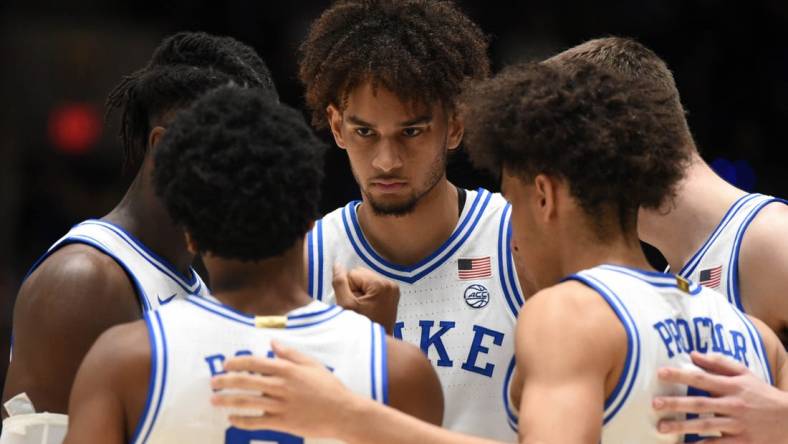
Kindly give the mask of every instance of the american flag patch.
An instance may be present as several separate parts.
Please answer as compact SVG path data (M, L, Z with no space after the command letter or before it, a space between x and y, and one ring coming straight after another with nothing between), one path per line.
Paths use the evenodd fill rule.
M708 288L718 288L721 282L722 269L722 265L716 267L699 271L701 272L699 278L700 284Z
M458 278L462 280L479 279L491 277L491 260L489 256L481 258L476 258L458 259L457 265L458 267Z

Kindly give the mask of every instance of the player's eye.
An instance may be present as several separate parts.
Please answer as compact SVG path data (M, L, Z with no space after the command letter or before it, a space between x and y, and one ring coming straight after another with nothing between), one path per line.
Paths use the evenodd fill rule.
M422 128L416 127L411 127L403 129L402 134L406 137L415 137L421 134L422 134L423 130Z
M359 136L364 137L370 137L375 134L374 133L370 128L363 127L359 127L355 129L355 131Z

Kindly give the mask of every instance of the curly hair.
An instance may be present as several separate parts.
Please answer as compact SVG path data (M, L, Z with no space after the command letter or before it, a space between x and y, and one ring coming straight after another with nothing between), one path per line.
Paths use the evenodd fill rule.
M657 208L674 196L677 183L683 176L689 155L680 142L681 125L660 104L666 99L664 90L636 83L588 63L568 62L560 68L549 64L523 64L510 67L493 79L478 84L466 94L466 146L474 163L499 175L502 168L528 180L541 173L565 179L573 197L585 212L598 222L599 234L604 235L610 222L609 212L617 213L619 225L625 230L634 229L638 207Z
M382 86L394 93L403 101L428 104L440 103L449 110L454 109L456 99L461 92L463 82L469 79L481 79L489 76L490 64L487 53L488 42L481 30L450 1L440 0L344 0L336 3L322 14L311 26L308 36L300 47L299 78L306 88L306 102L312 113L312 124L319 128L327 126L326 107L331 104L341 107L345 105L348 94L357 86L369 80L375 88Z
M191 235L201 252L208 251L220 257L245 261L255 261L282 254L306 233L312 221L317 217L325 147L316 137L299 112L270 98L259 90L227 86L208 93L196 101L192 107L178 113L155 152L154 186L172 218Z
M154 122L160 120L170 111L186 107L198 97L211 89L231 82L246 87L260 88L276 98L277 92L267 66L252 48L230 37L215 36L201 32L181 32L165 38L156 49L145 67L123 78L107 97L107 117L115 108L122 111L120 133L122 141L124 165L135 170L146 153L149 133Z

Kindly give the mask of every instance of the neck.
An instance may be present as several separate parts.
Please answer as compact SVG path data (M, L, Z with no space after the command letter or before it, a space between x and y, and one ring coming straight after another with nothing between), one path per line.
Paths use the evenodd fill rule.
M284 315L292 310L309 304L311 299L304 289L300 277L304 273L303 264L303 243L299 242L297 246L287 251L283 255L255 262L243 262L236 260L224 259L206 255L204 259L212 284L212 294L223 303L243 312L261 316Z
M413 211L403 216L383 216L375 214L370 205L363 202L358 211L359 222L366 238L377 252L386 259L394 263L407 266L417 263L434 251L448 239L455 228L459 218L458 211L458 197L456 188L445 177L428 193L420 199Z
M121 227L139 240L147 247L170 263L184 275L188 275L189 267L193 259L193 255L189 253L186 247L183 231L172 221L162 203L155 193L151 178L152 166L152 160L147 158L140 170L120 203L109 213L102 218Z
M747 193L731 185L716 174L697 154L688 168L684 179L679 185L675 199L667 207L656 210L640 210L638 228L641 239L657 248L667 260L672 271L677 273L703 244L735 201Z
M603 264L613 264L648 270L652 269L642 250L637 234L633 230L628 233L617 232L615 235L602 241L591 231L585 231L571 234L561 237L567 241L562 242L560 248L560 261L559 268L561 272L559 279L582 270L594 267Z

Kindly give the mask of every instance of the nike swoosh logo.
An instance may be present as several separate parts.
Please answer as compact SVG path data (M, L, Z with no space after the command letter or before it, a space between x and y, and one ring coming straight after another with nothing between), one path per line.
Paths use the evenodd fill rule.
M175 298L177 294L175 293L169 297L165 299L162 299L157 293L157 298L160 305L165 305L170 302Z

